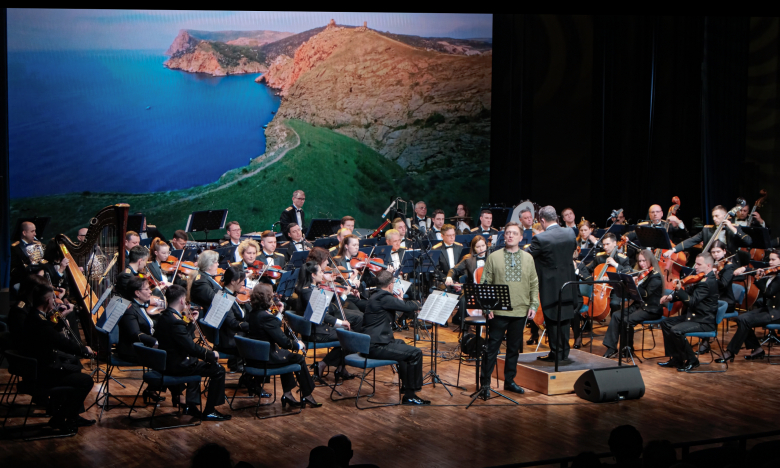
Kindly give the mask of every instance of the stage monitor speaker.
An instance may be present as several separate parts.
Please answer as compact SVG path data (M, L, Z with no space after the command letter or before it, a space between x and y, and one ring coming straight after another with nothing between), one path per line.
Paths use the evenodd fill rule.
M643 396L645 392L645 386L638 366L622 366L609 368L591 369L581 375L574 385L574 390L577 396L592 402L607 402L632 399L637 399Z

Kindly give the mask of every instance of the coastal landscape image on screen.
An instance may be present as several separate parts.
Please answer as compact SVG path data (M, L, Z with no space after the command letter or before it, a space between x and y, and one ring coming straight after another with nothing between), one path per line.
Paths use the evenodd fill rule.
M21 217L51 216L46 238L62 232L71 236L104 206L122 202L130 204L130 213L141 212L167 236L184 227L190 212L213 209L229 209L228 220L239 220L244 232L269 230L297 188L306 190L306 219L353 215L359 227L376 228L388 203L396 197L426 201L430 210L442 208L453 217L456 203L465 203L474 211L487 200L491 125L492 15L444 14L9 9L7 14L9 165L12 222Z

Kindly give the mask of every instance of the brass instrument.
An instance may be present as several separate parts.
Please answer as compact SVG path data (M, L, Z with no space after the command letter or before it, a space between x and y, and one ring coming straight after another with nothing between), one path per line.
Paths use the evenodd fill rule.
M33 242L25 246L25 250L32 264L35 265L39 264L43 259L44 254L44 250L41 244L37 242Z

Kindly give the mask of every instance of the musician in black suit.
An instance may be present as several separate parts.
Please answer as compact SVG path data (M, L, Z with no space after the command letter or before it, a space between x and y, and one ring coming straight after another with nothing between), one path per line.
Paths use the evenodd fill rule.
M391 250L390 261L388 267L392 266L393 273L397 276L396 271L401 268L406 249L401 246L402 238L401 233L395 229L390 229L385 234L386 244L391 246Z
M36 387L31 389L36 399L39 391L52 391L48 402L47 413L52 415L49 425L64 432L77 432L77 428L95 424L96 420L88 420L78 415L85 412L84 401L92 389L93 383L91 376L80 372L83 368L79 358L95 355L91 348L80 343L73 337L63 334L63 325L62 320L55 323L48 318L57 307L51 286L39 283L32 292L33 299L32 306L25 319L23 327L20 351L26 356L37 359L37 378L35 382ZM73 306L69 305L59 312L63 318L73 312Z
M155 335L158 340L158 348L166 351L166 372L171 375L185 376L196 375L210 378L205 406L202 413L197 407L201 401L200 382L187 384L185 414L197 417L203 421L222 421L231 419L231 415L224 415L215 408L225 403L225 370L218 362L219 354L196 344L194 338L195 323L199 314L195 311L190 311L186 298L186 289L177 285L173 285L166 290L167 307L160 315Z
M222 287L213 276L217 275L219 255L216 251L206 250L199 255L197 263L198 267L198 273L194 276L194 280L191 285L189 293L191 301L197 305L207 310L211 303L215 294L221 291Z
M601 244L604 250L595 255L592 261L587 264L584 269L580 270L580 276L582 280L587 281L595 280L594 274L596 269L599 265L607 264L615 268L618 273L627 273L631 271L630 262L629 258L625 255L619 252L617 245L617 237L611 232L604 235ZM621 292L620 288L614 288L611 293L610 298L610 305L612 312L620 309ZM608 279L605 273L600 279Z
M755 334L754 327L765 326L771 323L780 323L780 282L775 275L765 276L763 269L756 271L757 282L753 284L758 287L764 302L761 307L740 315L737 319L737 330L728 345L726 351L721 359L715 361L721 363L728 361L733 361L744 343L746 348L751 350L750 354L745 356L745 360L763 359L765 355L760 343ZM769 250L769 268L780 267L780 253L776 250Z
M432 221L432 225L430 229L427 233L428 239L432 242L438 242L443 240L442 233L442 229L445 223L445 214L443 210L439 209L434 211Z
M455 241L455 226L446 223L442 228L443 241L435 245L432 249L437 251L441 251L435 273L437 279L444 281L448 273L458 262L463 249L463 245Z
M674 253L688 249L701 242L705 247L718 229L717 226L723 223L723 229L721 229L717 240L724 242L729 252L735 252L741 247L749 247L752 243L752 239L742 231L742 226L735 226L728 218L729 214L723 206L719 205L712 209L712 215L714 224L704 226L701 232L690 238L683 241L670 250L665 251L663 255L668 258Z
M338 341L338 336L336 332L336 328L342 327L348 330L352 328L351 319L346 310L339 308L334 292L334 298L324 316L322 323L313 326L313 335L308 340L322 343ZM307 261L300 270L298 279L295 287L295 291L298 297L296 315L305 316L306 309L314 290L320 291L316 287L325 281L325 275L320 264L315 261ZM342 365L342 351L340 347L330 348L328 354L314 367L315 379L321 379L326 366L339 366L335 372L336 379L348 380L355 376L348 373ZM327 256L322 264L327 264ZM314 248L311 253L316 252L318 248Z
M36 232L36 226L31 222L23 222L21 225L21 239L11 245L11 253L10 284L12 287L22 282L23 277L32 273L36 273L44 268L46 261L43 257L44 251L42 244L35 238ZM29 252L34 252L33 256L38 258L31 258Z
M226 226L226 231L227 239L223 240L219 245L219 249L228 249L225 254L226 262L231 263L236 261L240 261L240 257L237 252L237 249L241 242L241 236L242 230L239 223L236 221L230 221Z
M520 211L519 218L522 230L522 237L519 244L520 248L524 248L525 245L529 245L533 237L533 228L534 220L533 215L529 208L525 208Z
M292 196L292 205L286 208L280 215L280 223L281 231L289 241L290 240L289 233L288 234L290 224L295 223L303 229L305 226L305 215L302 209L305 202L305 193L301 190L296 190Z
M170 246L159 238L155 238L152 242L149 249L149 256L145 265L148 272L160 286L160 294L164 294L164 289L170 284L178 284L186 288L186 276L180 273L176 274L168 274L163 271L162 266L170 256ZM175 267L176 263L170 264L166 264L167 267Z
M284 268L286 264L286 260L285 256L276 252L276 237L274 231L266 230L261 235L261 250L258 256L259 260L268 266L275 266L280 268Z
M182 230L175 230L173 238L169 242L171 250L183 250L186 248L188 239L186 231Z
M627 335L627 341L626 345L633 349L634 326L648 320L658 320L662 315L662 307L659 302L663 294L664 282L656 258L648 248L640 251L637 257L637 266L640 271L649 269L649 273L642 279L637 288L642 299L642 303L632 303L625 312L629 328ZM618 339L623 327L623 316L616 310L612 315L603 343L607 350L603 356L609 358L617 355Z
M476 227L471 230L471 234L478 234L482 235L486 239L491 239L491 236L498 234L498 230L492 227L492 218L493 220L492 212L486 209L481 211L479 219L480 224Z
M470 251L464 258L449 271L445 280L445 285L451 286L456 282L460 282L460 278L465 275L465 281L461 284L472 284L477 282L475 275L478 268L484 267L487 256L487 245L485 240L481 235L477 235L472 240L470 244ZM462 326L466 313L466 303L464 295L462 293L459 300L459 312L453 318L453 324Z
M144 247L137 245L131 249L127 258L127 265L124 272L117 275L115 286L115 292L124 297L128 296L125 290L129 280L135 277L146 278L144 274L146 271L147 259L148 255L147 251ZM157 288L153 292L153 296L150 300L150 304L155 307L164 308L163 291Z
M557 353L559 360L567 360L570 348L568 340L571 321L578 303L579 294L574 287L567 287L561 295L560 312L560 323L556 322L557 316L559 292L564 283L576 280L572 259L576 244L573 230L561 228L557 223L557 215L553 206L545 206L539 210L539 221L544 231L534 236L528 251L534 258L538 278L541 303L549 336L551 352L547 356L539 357L539 360L553 362ZM560 324L560 335L558 328Z
M426 216L427 212L427 204L423 201L418 201L415 205L414 209L415 213L411 218L407 218L406 221L407 227L411 230L413 226L422 231L426 232L431 229L432 223L431 218Z
M30 274L22 278L16 300L12 301L10 309L6 320L10 334L11 341L9 349L23 349L25 339L24 332L24 325L28 315L32 313L34 298L37 295L41 294L40 287L50 287L47 280L42 276L35 274Z
M669 295L661 297L661 304L673 301L681 301L688 306L686 314L668 318L662 322L661 326L664 338L665 355L670 357L668 362L657 363L663 367L673 367L682 372L686 372L699 367L699 362L690 344L684 335L691 332L709 332L716 329L716 318L718 306L718 290L717 281L712 271L713 261L712 256L708 253L701 253L696 258L694 269L697 274L702 273L706 276L700 281L684 288L679 281L676 285L675 290Z
M420 305L414 301L405 302L394 297L392 292L394 280L393 275L385 270L378 274L377 291L369 300L364 317L364 333L372 337L368 357L372 359L381 359L394 360L399 363L399 376L403 393L402 404L415 405L421 405L430 404L430 401L421 398L415 394L422 388L422 352L419 348L408 345L402 339L395 339L388 318L399 311L412 313L420 309Z
M235 335L241 336L249 330L249 326L245 311L237 301L232 304L231 309L226 312L224 319L219 329L219 343L216 349L221 352L235 356L239 355L235 343ZM246 275L243 270L237 267L231 266L224 272L222 284L223 291L234 298L244 285ZM228 368L232 371L242 372L243 368L243 361L239 358L232 358L228 360Z
M315 400L312 394L315 384L309 373L304 354L293 354L288 350L300 350L305 352L305 345L300 340L292 339L284 333L280 327L283 319L283 305L279 305L280 309L276 315L271 315L270 310L274 302L272 288L266 284L257 284L252 291L251 298L252 311L249 315L249 337L253 339L268 342L271 346L267 368L277 368L292 365L299 365L299 370L294 372L295 377L290 373L280 375L284 394L281 399L283 408L289 403L292 407L303 406L319 407L323 406ZM301 390L302 402L296 401L292 394L296 378ZM249 361L247 365L262 368L262 364Z
M352 289L351 294L347 296L346 307L364 311L367 301L366 286L374 286L376 283L375 275L367 266L364 268L352 268L351 263L352 259L357 259L359 252L359 237L350 234L345 237L339 250L336 256L332 257L333 261L337 266L342 268L347 272L340 275L336 273L335 277L339 282L348 284Z
M663 220L663 210L660 205L654 204L648 210L648 221L644 221L637 224L637 226L658 228L666 230L671 240L675 243L687 237L688 233L683 222L679 218L672 214L668 216L667 220ZM627 238L634 243L639 243L635 232L633 231L626 234Z
M288 234L290 238L287 249L286 256L286 261L289 262L292 256L296 252L310 250L314 247L312 244L306 240L303 236L301 227L296 223L290 223L288 226Z
M134 247L139 246L140 242L140 236L137 232L133 231L127 231L125 235L124 248L125 246L125 263L121 267L123 270L126 269L130 252Z

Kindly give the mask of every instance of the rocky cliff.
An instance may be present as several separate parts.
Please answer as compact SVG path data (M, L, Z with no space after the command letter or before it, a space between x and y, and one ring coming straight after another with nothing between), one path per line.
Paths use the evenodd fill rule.
M177 36L164 54L170 56L180 52L184 52L193 48L200 42L200 39L194 37L186 30L180 30Z
M282 55L277 57L261 80L285 96L275 118L303 120L314 125L327 127L366 144L410 171L429 170L456 171L487 160L489 151L492 65L492 54L452 55L410 46L365 28L345 28L330 26L298 47L293 57Z
M217 76L223 76L232 74L255 73L264 73L268 68L263 64L259 53L252 48L240 46L232 46L217 42L199 41L196 46L175 52L164 64L167 68L196 73L205 73Z

